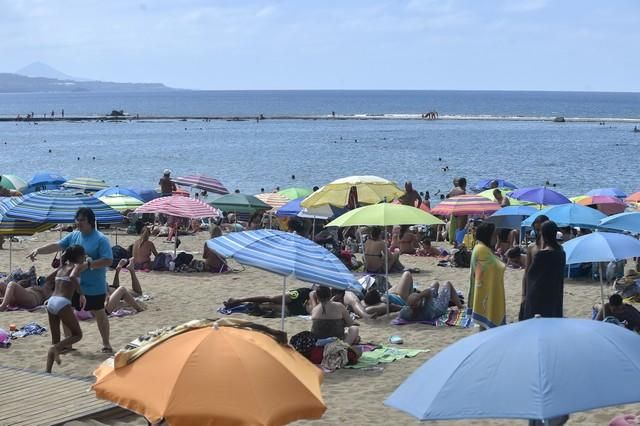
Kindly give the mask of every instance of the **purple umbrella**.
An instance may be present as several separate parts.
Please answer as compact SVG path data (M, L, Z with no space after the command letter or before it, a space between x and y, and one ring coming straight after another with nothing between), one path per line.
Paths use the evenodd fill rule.
M601 195L614 197L622 199L626 198L627 196L624 191L618 188L598 188L590 191L585 195L593 196L597 196Z
M529 188L524 188L516 190L510 193L508 197L523 201L527 201L542 205L555 205L571 203L571 201L563 195L546 187L531 187Z

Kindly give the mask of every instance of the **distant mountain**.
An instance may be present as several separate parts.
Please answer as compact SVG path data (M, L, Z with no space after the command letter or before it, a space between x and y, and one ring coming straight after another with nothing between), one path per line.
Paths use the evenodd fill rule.
M164 91L172 89L160 83L123 83L92 81L75 81L71 79L59 79L40 77L28 77L23 75L7 73L0 73L0 93L18 93L41 92L120 92L143 91Z
M53 79L63 80L84 81L89 80L84 78L73 77L62 72L44 63L40 62L34 62L22 68L15 73L17 74L29 77L39 77Z

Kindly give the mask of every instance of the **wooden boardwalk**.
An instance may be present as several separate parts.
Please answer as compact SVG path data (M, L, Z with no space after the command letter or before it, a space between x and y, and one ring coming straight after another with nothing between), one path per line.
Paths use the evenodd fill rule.
M35 371L0 366L0 426L14 426L56 425L76 419L84 418L110 411L125 411L110 402L97 399L90 388L93 381L93 377L72 377Z

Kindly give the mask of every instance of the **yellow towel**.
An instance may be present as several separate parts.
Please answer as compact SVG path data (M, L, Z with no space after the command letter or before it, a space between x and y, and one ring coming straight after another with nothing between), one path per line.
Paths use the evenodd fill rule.
M471 260L470 282L469 295L467 300L468 306L467 311L474 321L486 329L506 324L506 315L504 281L505 264L496 257L486 245L478 241L473 250Z

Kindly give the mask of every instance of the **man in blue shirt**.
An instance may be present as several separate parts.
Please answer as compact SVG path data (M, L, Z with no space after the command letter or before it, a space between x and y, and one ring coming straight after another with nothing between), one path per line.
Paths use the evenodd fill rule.
M110 332L108 318L105 309L105 305L108 292L106 276L106 268L112 264L113 259L111 245L109 239L95 228L95 213L89 208L81 208L76 212L75 221L77 229L56 243L52 243L35 249L28 257L33 261L38 254L48 254L64 250L73 245L81 245L85 250L87 257L85 268L80 277L80 284L86 299L85 307L80 306L79 295L75 294L72 303L77 310L84 309L93 312L103 343L102 353L112 353L109 337Z

